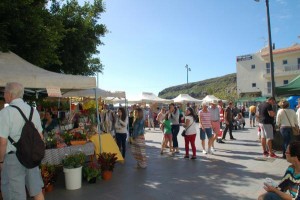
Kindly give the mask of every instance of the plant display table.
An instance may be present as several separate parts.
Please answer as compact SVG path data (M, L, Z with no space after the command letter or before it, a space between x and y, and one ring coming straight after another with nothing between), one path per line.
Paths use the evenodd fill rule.
M95 147L93 143L91 142L89 142L83 145L67 146L67 147L52 149L46 149L44 159L42 160L42 164L46 164L46 163L54 165L58 165L61 164L66 155L68 155L81 151L86 155L88 156L90 155L94 155Z

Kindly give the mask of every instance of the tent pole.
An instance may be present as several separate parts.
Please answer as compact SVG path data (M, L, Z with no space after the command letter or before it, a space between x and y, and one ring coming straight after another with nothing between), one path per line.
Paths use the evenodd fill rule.
M100 131L101 133L100 126L99 112L98 97L97 90L95 87L95 94L96 106L97 122L97 127L99 139L99 142L100 154L102 153L102 149L101 140ZM97 73L97 80L96 85L98 89L98 87L99 73Z

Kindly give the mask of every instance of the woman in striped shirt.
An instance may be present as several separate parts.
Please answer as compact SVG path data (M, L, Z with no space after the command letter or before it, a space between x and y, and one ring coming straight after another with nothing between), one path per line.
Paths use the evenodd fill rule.
M213 140L212 133L211 115L208 109L208 107L207 102L203 102L202 105L202 110L200 110L198 114L199 116L200 133L200 137L203 150L203 154L207 154L207 153L212 154L211 148ZM207 135L208 141L208 150L206 153L205 147L205 141Z

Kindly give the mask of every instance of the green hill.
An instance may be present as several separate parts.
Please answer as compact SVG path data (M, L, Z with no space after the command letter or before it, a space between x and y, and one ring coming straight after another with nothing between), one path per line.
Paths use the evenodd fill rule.
M159 97L171 99L174 98L180 94L188 94L193 97L198 99L202 99L203 98L207 95L214 95L219 98L221 99L232 100L236 100L237 98L237 94L236 73L232 73L234 74L230 74L220 77L213 78L201 81L189 83L190 84L184 84L167 88L159 92Z

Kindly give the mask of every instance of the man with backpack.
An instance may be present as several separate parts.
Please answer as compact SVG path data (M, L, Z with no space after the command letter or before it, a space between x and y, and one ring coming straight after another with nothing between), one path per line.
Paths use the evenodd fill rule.
M1 180L1 190L4 199L26 200L26 194L25 185L31 197L33 195L35 200L43 200L44 198L42 191L43 183L38 165L34 164L35 167L27 167L20 163L19 149L16 148L8 138L10 138L18 144L20 138L24 133L25 121L21 114L15 106L19 108L26 117L28 119L30 119L31 110L31 106L24 102L22 98L24 93L24 88L22 84L14 82L6 83L4 94L5 102L10 105L0 111L0 158ZM40 117L37 111L33 108L32 118L31 120L38 132L37 134L42 138L42 130Z

